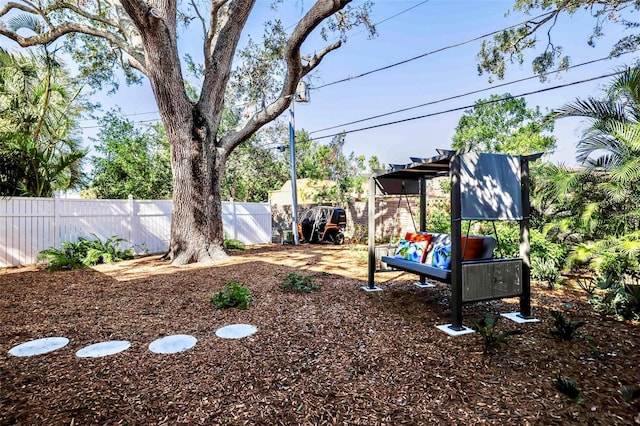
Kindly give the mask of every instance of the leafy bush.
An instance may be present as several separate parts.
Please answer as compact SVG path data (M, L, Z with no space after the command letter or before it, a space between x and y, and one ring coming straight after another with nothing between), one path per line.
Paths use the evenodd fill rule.
M348 240L353 244L366 244L368 239L368 227L364 225L358 223L354 223L353 227L353 231L351 236Z
M245 250L246 246L245 245L242 241L235 239L229 239L225 238L224 241L224 248L228 250L232 249L241 250Z
M492 224L488 222L483 222L478 232L483 235L490 235L497 239L498 244L496 245L495 252L495 257L515 258L519 257L520 231L519 226L514 222L499 222L495 223L495 231Z
M285 291L292 291L305 293L309 293L313 291L321 291L321 285L315 282L311 275L302 275L295 273L290 273L285 277L283 281L280 285L280 288Z
M560 277L560 271L552 259L547 260L538 258L533 258L531 262L531 277L539 281L546 282L549 290L553 290Z
M506 344L508 336L522 334L522 331L518 330L510 330L502 332L496 332L496 326L500 318L501 317L495 317L491 315L487 315L483 320L479 321L470 318L470 321L474 330L478 331L483 338L484 346L484 352L488 353L493 350L499 348L502 344Z
M496 222L495 232L491 223L482 223L479 232L484 235L491 235L495 237L496 232L499 245L496 249L496 256L501 256L507 258L515 258L520 257L520 230L519 225L515 222ZM536 229L530 229L530 257L533 263L537 259L547 261L552 261L558 270L562 269L564 260L567 254L567 249L563 245L549 241L547 237L541 232Z
M211 302L216 310L235 307L242 309L248 309L250 304L251 296L247 288L232 280L227 282L224 286L222 290L210 298Z
M580 390L576 382L568 378L564 378L557 376L553 381L553 385L555 389L564 394L570 398L575 402L579 403L583 401L580 397Z
M39 259L47 261L46 268L51 271L56 271L66 269L74 269L87 267L103 263L112 263L133 258L136 254L130 249L122 250L118 247L127 240L113 236L102 242L95 234L91 234L96 240L90 240L80 237L77 242L63 242L60 249L51 248L41 251L38 256Z
M437 207L431 207L426 217L426 228L429 232L440 233L450 233L450 214L445 208Z
M602 240L588 241L579 244L574 247L568 257L567 264L573 268L580 267L585 267L589 269L599 276L609 276L615 279L620 279L626 275L640 275L640 230L632 233L618 237L614 236L610 236Z
M640 320L640 280L632 276L624 276L620 278L610 276L606 278L601 278L597 280L600 291L594 294L590 297L589 301L597 312L602 315L612 315L620 318L629 319Z
M562 312L551 310L550 313L554 320L554 325L555 329L551 330L551 334L559 338L564 341L569 341L574 339L577 335L577 329L581 327L585 324L584 321L567 321L567 320Z
M530 255L532 260L538 259L542 259L553 262L560 271L564 266L564 260L566 257L568 252L565 245L549 241L546 235L536 229L531 229L530 236Z

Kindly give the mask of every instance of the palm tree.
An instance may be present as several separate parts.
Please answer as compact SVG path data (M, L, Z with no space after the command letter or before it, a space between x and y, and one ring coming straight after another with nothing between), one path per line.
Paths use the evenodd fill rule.
M640 229L640 194L637 189L640 185L640 68L624 68L612 82L604 99L589 98L585 100L578 99L553 112L554 118L571 117L584 117L591 123L577 146L577 160L587 168L582 173L569 173L565 170L558 169L541 180L540 194L549 194L563 186L561 191L556 192L556 202L551 216L572 222L572 227L582 235L582 241L575 247L572 258L583 260L587 258L584 254L589 253L590 264L606 269L623 258L631 261L629 265L638 265L640 241L637 236ZM562 221L554 218L546 228L560 229ZM558 213L568 208L571 214L563 216Z
M554 112L555 118L570 117L585 117L592 123L577 146L577 160L591 169L611 172L612 180L621 184L632 182L637 182L640 177L640 68L625 68L612 83L604 100L590 98L569 103Z
M52 196L54 191L73 188L81 181L81 161L87 152L79 149L80 141L75 134L78 118L83 107L80 96L80 88L69 76L62 63L45 46L40 54L15 55L0 49L0 156L0 195Z

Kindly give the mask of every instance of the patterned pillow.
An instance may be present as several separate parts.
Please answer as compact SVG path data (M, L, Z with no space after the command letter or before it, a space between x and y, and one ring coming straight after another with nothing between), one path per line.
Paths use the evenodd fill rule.
M402 239L398 242L398 246L394 258L397 258L415 262L421 262L423 258L426 251L427 242L413 242Z
M415 242L426 242L426 247L424 251L423 250L423 255L420 261L421 263L425 263L431 246L430 242L432 238L432 234L426 233L418 233L406 232L404 239L408 241Z
M420 242L421 241L430 242L431 238L432 238L432 234L426 233L419 233L407 232L405 235L404 239L408 241Z
M433 257L432 266L442 269L450 270L451 260L451 245L439 245L435 247L433 253Z

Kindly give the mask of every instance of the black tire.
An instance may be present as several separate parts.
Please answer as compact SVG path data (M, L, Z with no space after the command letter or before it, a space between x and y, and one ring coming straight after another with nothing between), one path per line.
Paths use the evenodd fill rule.
M343 233L342 232L338 232L335 236L335 238L334 243L337 245L341 245L344 243L345 239L345 237Z

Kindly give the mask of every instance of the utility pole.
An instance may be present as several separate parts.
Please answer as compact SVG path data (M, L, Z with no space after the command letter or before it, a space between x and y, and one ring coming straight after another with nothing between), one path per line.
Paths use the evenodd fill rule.
M294 106L294 102L309 102L309 90L306 82L300 80L296 92L292 95L289 110L290 114L289 125L289 136L290 154L291 176L292 206L292 222L293 242L294 246L299 244L298 225L297 196L297 188L296 179L297 175L296 171L295 152L295 127Z
M295 155L295 127L294 108L295 96L292 96L289 109L290 114L289 125L289 134L291 177L292 207L292 222L293 242L294 246L299 244L298 227L297 200L296 168Z

